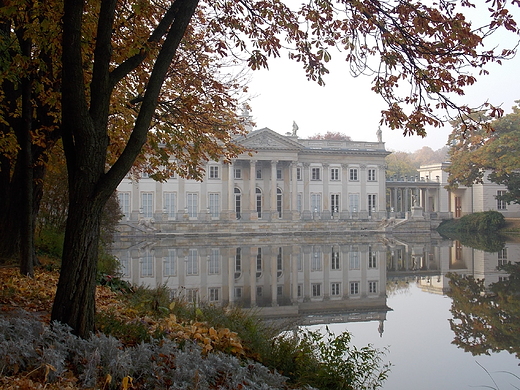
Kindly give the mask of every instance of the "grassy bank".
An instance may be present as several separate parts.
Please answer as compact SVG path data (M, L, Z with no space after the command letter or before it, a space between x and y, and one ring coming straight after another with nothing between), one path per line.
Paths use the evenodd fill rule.
M334 335L295 329L290 332L263 321L253 313L236 308L192 303L180 298L172 300L168 288L150 289L132 286L116 278L105 276L97 288L96 297L97 313L96 324L98 331L88 343L76 338L64 327L49 327L50 312L59 273L51 263L37 269L34 280L20 275L14 267L0 267L0 349L2 353L0 359L0 389L27 388L68 389L86 388L115 389L178 388L168 385L174 383L196 389L254 389L269 388L292 389L308 387L322 389L380 388L388 372L388 366L382 363L382 353L369 347L358 350L351 346L349 333ZM140 356L146 356L145 362Z

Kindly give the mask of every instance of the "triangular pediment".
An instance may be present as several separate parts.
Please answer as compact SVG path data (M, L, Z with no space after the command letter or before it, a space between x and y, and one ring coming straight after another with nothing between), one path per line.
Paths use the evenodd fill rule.
M263 128L251 132L237 140L240 144L249 149L258 150L270 149L271 150L298 150L304 148L301 144L289 137L283 136L268 128Z

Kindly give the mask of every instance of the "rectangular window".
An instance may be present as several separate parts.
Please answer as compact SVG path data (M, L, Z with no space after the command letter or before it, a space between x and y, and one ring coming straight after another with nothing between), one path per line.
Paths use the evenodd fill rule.
M153 193L149 192L143 192L141 195L141 204L143 216L145 218L152 218L153 216Z
M169 218L175 218L176 202L176 193L172 192L164 192L163 196L164 206L164 211Z
M321 283L314 283L311 285L312 291L312 296L315 297L320 297L321 295Z
M508 259L507 248L502 248L498 253L498 266L502 266L507 264L509 263Z
M277 180L282 180L283 178L282 173L282 169L276 169L276 174Z
M302 179L302 169L301 167L297 167L296 170L296 180L301 181Z
M235 260L235 271L236 273L240 273L242 270L241 252L241 248L239 246L237 249L236 247Z
M335 283L331 283L331 296L340 296L341 294L341 290L340 288L341 284L337 282L333 282Z
M234 168L234 178L237 179L242 179L242 172L241 168Z
M349 208L351 212L355 212L359 211L359 194L349 194Z
M376 169L368 169L368 181L376 181Z
M209 302L215 302L219 301L220 297L220 288L208 288L208 298Z
M369 246L368 257L368 268L371 269L376 269L378 268L377 261L377 252L375 252L373 251L371 246Z
M301 272L302 270L303 272L303 257L302 253L298 253L297 256L297 270Z
M311 170L311 180L315 180L316 181L321 180L321 168L317 167L312 167Z
M349 171L349 180L352 181L357 181L359 180L358 175L358 169L356 168L350 168Z
M299 284L297 287L297 297L302 297L303 295L303 285Z
M282 271L283 271L283 256L282 247L280 247L278 248L277 261L277 267L278 277L280 276Z
M350 282L350 295L358 295L359 293L359 282Z
M259 277L260 277L262 270L262 253L261 248L257 248L256 267L256 272L257 270L256 276Z
M194 303L196 303L198 300L198 289L186 289L185 292L187 302Z
M262 179L262 169L257 169L256 172L256 179Z
M331 269L334 270L339 270L340 268L340 254L339 249L335 249L333 246L331 253Z
M242 287L235 287L234 297L237 299L241 299L242 297Z
M213 248L215 249L211 249L208 265L208 274L219 274L220 272L220 252L218 248Z
M258 297L262 297L263 295L263 288L261 286L257 286L256 291L257 298Z
M130 255L129 253L125 251L126 252L122 252L119 258L120 267L119 270L121 275L125 277L130 277L131 275L130 260Z
M121 212L122 213L124 217L128 218L130 215L130 193L128 192L118 192L118 199Z
M196 193L188 193L186 194L187 198L187 203L186 201L187 207L187 213L190 218L192 218L197 217L198 213L198 194Z
M334 213L338 213L340 210L340 204L339 206L340 199L340 195L338 194L331 194L331 211L334 215Z
M330 180L333 181L339 181L340 179L340 177L339 168L331 168L330 171Z
M507 203L503 200L497 199L497 210L506 210L507 208ZM506 191L502 190L498 190L500 191L497 191L497 196L501 196L505 195Z
M368 284L368 289L370 294L374 294L378 293L378 282L376 281L369 281Z
M354 270L359 270L360 268L360 260L359 253L356 248L349 252L349 269Z
M152 277L153 275L153 256L150 252L146 252L143 256L141 260L141 277Z
M198 253L197 249L189 249L188 255L186 259L186 275L197 275L198 273Z
M219 177L219 166L213 165L212 164L209 168L209 178L212 179L218 179Z
M321 271L322 269L322 252L320 247L313 247L313 251L311 254L312 258L311 259L311 271Z
M368 207L369 213L377 211L376 210L376 195L374 194L369 194L368 197Z
M321 193L312 193L311 196L311 211L314 212L320 213L322 209L321 202Z
M209 210L211 217L216 218L218 218L220 214L220 194L218 193L209 193Z
M166 258L165 256L164 262L164 266L163 270L164 276L175 276L176 274L176 250L174 249L168 249L168 254Z
M283 287L282 285L278 285L277 288L277 296L282 296L283 294Z

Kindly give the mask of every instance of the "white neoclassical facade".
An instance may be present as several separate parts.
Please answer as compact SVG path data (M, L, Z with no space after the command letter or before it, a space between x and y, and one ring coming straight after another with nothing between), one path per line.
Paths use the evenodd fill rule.
M277 221L370 219L375 220L386 217L385 157L389 154L379 136L377 142L359 142L348 140L318 140L300 139L294 134L282 135L267 128L252 131L236 141L252 151L241 155L230 164L211 161L206 165L206 175L202 182L176 176L163 183L157 182L150 178L142 177L138 180L127 178L118 186L118 194L125 221L139 223L205 221Z

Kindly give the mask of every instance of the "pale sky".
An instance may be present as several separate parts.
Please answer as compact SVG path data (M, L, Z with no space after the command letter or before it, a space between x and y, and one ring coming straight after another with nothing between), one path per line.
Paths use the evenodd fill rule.
M372 92L370 84L373 77L367 76L352 78L348 72L347 64L342 62L340 53L332 53L336 60L329 66L330 74L325 76L326 87L319 87L316 82L308 81L300 64L284 58L270 59L269 70L254 71L249 86L249 92L253 97L250 102L252 116L257 128L267 127L281 134L291 131L293 120L299 125L298 136L304 138L329 131L345 133L355 141L377 141L376 132L381 118L380 110L386 108L380 97ZM469 88L465 96L457 97L460 101L474 106L487 100L496 105L501 105L506 114L510 112L515 100L520 100L520 54L512 60L504 62L503 66L493 65L490 69L490 75L477 77L477 83ZM393 131L382 126L383 137L387 150L412 152L426 146L436 150L445 146L452 128L447 123L444 127L429 129L427 137L411 136L404 137L401 131Z

